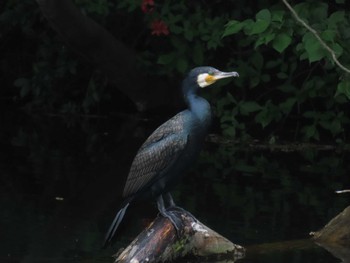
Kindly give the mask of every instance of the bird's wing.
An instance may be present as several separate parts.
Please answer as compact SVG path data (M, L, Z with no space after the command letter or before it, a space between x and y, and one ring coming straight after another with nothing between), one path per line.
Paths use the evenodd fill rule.
M157 176L160 175L170 168L175 161L185 148L187 144L187 135L184 131L184 118L186 118L186 112L181 112L163 124L152 133L144 143L139 150L133 161L124 189L123 196L126 197L131 195L137 192L141 189Z
M183 132L185 119L190 117L188 115L189 111L188 110L180 112L157 128L147 139L142 145L139 150L140 151L144 150L143 149L153 145L153 144L158 142L170 135L179 134Z

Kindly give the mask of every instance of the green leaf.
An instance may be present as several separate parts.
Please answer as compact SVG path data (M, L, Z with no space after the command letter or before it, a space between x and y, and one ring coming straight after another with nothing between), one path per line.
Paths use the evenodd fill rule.
M174 54L176 53L168 53L170 54L160 55L157 61L158 64L166 65L171 64L174 60L176 55Z
M310 12L311 11L313 16L320 20L323 20L327 18L328 10L328 5L327 3L323 3L317 2L310 8Z
M235 127L231 126L228 127L224 129L223 130L223 135L226 136L231 137L235 137L236 131Z
M227 113L225 112L226 115L224 115L220 118L220 122L223 123L232 123L232 121L233 117Z
M274 12L273 10L271 17L271 21L278 22L282 22L283 20L283 19L285 12L284 10L275 10Z
M239 105L240 107L240 111L242 115L248 115L249 113L258 111L262 109L262 107L257 103L253 101L245 101L247 102L243 102Z
M310 63L321 60L325 55L325 52L321 46L319 42L312 34L313 33L308 33L304 35L303 39L304 47L305 49Z
M268 27L270 23L270 22L263 20L257 20L252 26L252 31L251 29L250 35L259 34L265 31Z
M292 40L291 36L290 36L285 33L279 33L274 39L272 43L273 48L280 53L282 53L290 44Z
M339 43L335 43L331 45L331 47L336 54L338 58L341 54L342 56L343 51L343 47L338 44Z
M334 120L330 120L322 121L319 123L324 129L329 130L332 134L334 136L338 134L343 131L341 123L338 119L332 119Z
M348 80L344 80L342 81L338 84L336 94L334 96L336 97L342 94L344 94L349 100L350 98L350 81Z
M288 98L287 100L279 104L279 107L284 114L288 114L292 109L294 105L296 102L296 98Z
M227 36L232 35L238 32L243 28L244 24L239 21L235 20L231 20L226 24L224 32L222 36L222 37L226 37Z
M272 121L272 119L269 115L268 110L265 108L263 108L255 117L255 121L258 123L264 128Z
M321 38L326 41L331 42L333 43L335 38L337 34L337 31L335 30L328 29L324 31L321 34Z
M333 13L332 13L327 20L327 22L328 28L335 29L337 28L337 24L340 24L345 22L345 12L343 11L337 11Z
M249 33L249 35L259 34L265 31L269 26L271 22L271 14L269 10L267 9L263 9L256 14L256 20L251 26L251 30Z
M264 44L266 45L267 44L272 40L275 38L275 33L272 32L272 30L267 30L269 31L265 31L264 34L260 34L258 39L257 39L255 44L254 47L255 48L256 48L261 45Z
M259 11L256 15L256 20L259 21L257 20L262 20L270 22L271 20L271 12L267 9L263 9Z
M242 22L243 26L244 33L247 35L250 35L252 30L253 26L255 23L252 19L247 19Z
M308 140L312 138L317 139L315 140L319 140L319 134L317 129L315 125L311 125L307 126L304 126L302 130L306 139Z

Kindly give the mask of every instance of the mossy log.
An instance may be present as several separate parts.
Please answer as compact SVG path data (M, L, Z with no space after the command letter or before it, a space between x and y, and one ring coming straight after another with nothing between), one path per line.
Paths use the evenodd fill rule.
M137 263L146 262L167 262L169 261L191 259L201 260L201 262L210 261L210 262L224 260L227 262L233 262L245 256L245 249L241 246L234 244L222 236L195 219L191 214L184 210L172 209L171 212L181 219L182 228L176 231L170 220L160 215L128 245L129 246L116 256L115 262L120 262L124 263L129 262Z

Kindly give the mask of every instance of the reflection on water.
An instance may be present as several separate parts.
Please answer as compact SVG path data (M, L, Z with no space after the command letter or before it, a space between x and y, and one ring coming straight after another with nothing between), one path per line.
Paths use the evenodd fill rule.
M104 234L120 204L120 195L133 156L144 139L162 120L152 123L128 117L122 118L89 118L77 120L69 120L56 117L30 117L17 114L2 114L0 129L0 218L1 232L0 261L21 262L112 262L110 255L130 242L157 213L154 204L147 202L135 204L128 212L116 242L110 249L100 250ZM201 221L234 242L247 247L247 257L239 262L339 262L329 252L317 246L293 247L289 241L308 238L308 233L319 229L330 219L349 205L349 195L335 195L334 190L349 188L350 182L348 174L350 164L347 152L326 151L318 152L314 150L288 153L264 151L248 151L230 146L207 143L199 161L176 189L174 196L178 203L191 212ZM262 246L266 244L269 249L256 249ZM286 245L281 249L281 243Z

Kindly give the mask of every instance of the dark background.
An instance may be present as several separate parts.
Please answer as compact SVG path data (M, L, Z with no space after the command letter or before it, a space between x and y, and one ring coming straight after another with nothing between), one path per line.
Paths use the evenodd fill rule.
M199 160L187 173L184 181L175 188L174 195L176 201L210 227L231 240L248 248L248 262L311 262L338 262L329 253L315 247L282 250L276 245L271 253L249 255L249 246L256 244L275 243L308 238L308 233L319 229L349 204L349 196L333 194L335 190L349 188L348 133L348 87L347 77L294 19L283 4L270 1L154 1L58 1L8 0L0 3L0 197L0 261L19 262L111 262L110 255L130 242L158 213L152 201L139 202L129 209L112 248L100 250L104 235L120 204L123 185L133 158L140 145L157 126L184 108L179 87L187 71L195 66L210 65L225 71L238 70L240 78L219 84L202 92L213 107L214 123ZM341 51L339 59L345 64L348 60L349 17L342 1L299 1L293 5L303 18L323 34L329 45ZM243 27L234 34L229 33L234 22ZM154 21L162 21L165 26L160 29L154 27Z

